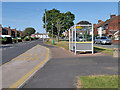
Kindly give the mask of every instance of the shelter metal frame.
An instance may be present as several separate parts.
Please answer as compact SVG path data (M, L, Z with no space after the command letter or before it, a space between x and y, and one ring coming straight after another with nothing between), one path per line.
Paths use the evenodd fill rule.
M93 29L93 24L91 25L76 25L72 26L69 30L69 50L71 50L75 52L75 56L77 51L83 51L81 52L86 51L91 51L93 55L94 51L93 46L94 41L93 40L94 36ZM86 27L91 27L92 33L92 41L91 42L85 41L87 42L77 42L76 39L76 27L80 27L78 26L83 27L83 26ZM86 46L90 49L85 48L87 47L81 48L76 48L81 45L82 46L86 45L84 46L88 45ZM74 29L74 27L75 27L75 28Z

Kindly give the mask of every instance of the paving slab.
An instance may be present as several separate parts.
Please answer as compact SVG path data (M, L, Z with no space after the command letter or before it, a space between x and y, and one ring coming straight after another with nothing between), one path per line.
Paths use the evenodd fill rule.
M39 64L41 63L41 66L39 67L42 67L42 63L43 64L47 61L43 62L46 58L47 57L49 58L48 54L47 56L48 50L48 49L40 45L36 45L36 46L30 49L24 53L13 59L8 63L3 65L2 66L2 88L8 88L10 87L18 81L30 71Z

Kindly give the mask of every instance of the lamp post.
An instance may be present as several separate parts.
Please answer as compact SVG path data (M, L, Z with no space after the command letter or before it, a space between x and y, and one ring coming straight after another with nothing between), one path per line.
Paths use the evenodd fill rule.
M52 22L52 42L55 42L53 40L53 26L54 24ZM53 43L53 44L54 44L55 43Z
M54 24L52 22L52 41L53 39L53 26Z

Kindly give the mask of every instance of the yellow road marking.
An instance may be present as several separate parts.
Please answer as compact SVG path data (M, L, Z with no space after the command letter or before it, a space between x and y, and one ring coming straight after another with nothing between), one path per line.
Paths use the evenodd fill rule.
M91 42L75 42L78 43L93 43ZM72 43L76 43L74 42L69 42Z
M47 60L48 62L49 56L49 48L42 46L43 47L47 49L46 58L40 63L30 71L24 76L11 86L8 88L17 88L18 87L28 78L38 69L40 68L38 67L41 67ZM41 46L41 45L40 44L40 46Z
M14 60L15 60L16 57L14 58L10 61L7 62L1 65L5 65L9 63ZM28 51L32 49L33 48L35 47L32 47L32 48L28 50L24 53L22 53L22 54L17 56L17 57L21 56L27 52ZM37 45L36 44L36 46L37 46Z
M111 48L105 48L97 46L95 46L93 47L104 49L109 49ZM112 50L113 49L111 49L111 50Z

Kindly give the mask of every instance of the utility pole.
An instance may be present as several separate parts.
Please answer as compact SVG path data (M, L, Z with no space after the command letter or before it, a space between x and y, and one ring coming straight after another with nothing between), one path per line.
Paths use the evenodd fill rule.
M44 34L44 27L43 29L43 34L42 36L43 40L43 44L44 42L44 36L43 38Z
M46 22L47 22L46 10L45 8L45 26L46 36L47 38L47 26Z
M52 22L52 42L53 40L53 26L54 24Z

